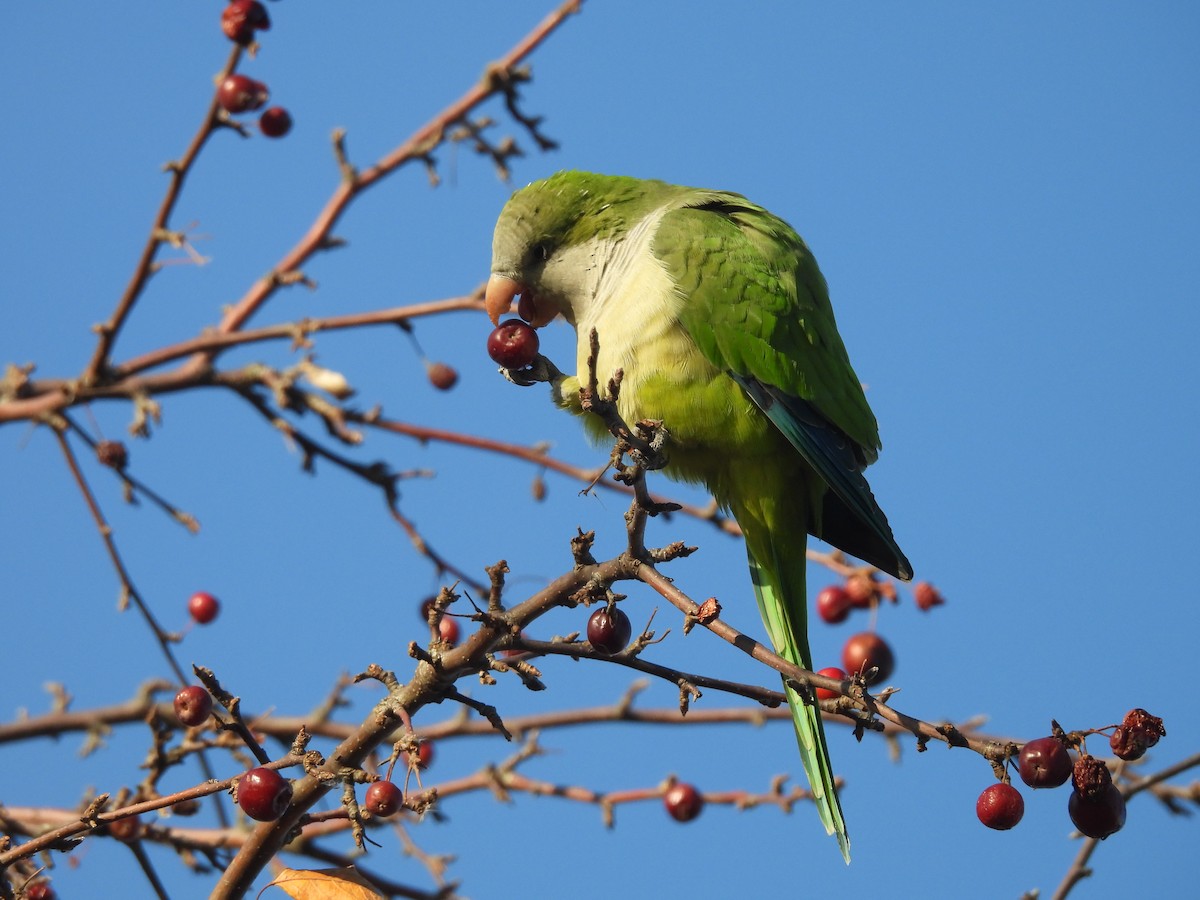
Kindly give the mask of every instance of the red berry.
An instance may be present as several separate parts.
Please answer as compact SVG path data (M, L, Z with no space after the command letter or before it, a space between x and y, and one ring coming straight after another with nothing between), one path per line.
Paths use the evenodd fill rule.
M432 741L426 740L420 740L417 746L417 753L416 768L423 770L427 769L432 763L434 759L434 746ZM405 757L406 763L411 762L411 755L406 752Z
M277 138L285 136L290 130L292 126L292 118L285 108L276 106L266 110L260 115L259 126L261 131L266 137Z
M940 592L931 584L927 582L918 582L914 587L914 599L919 609L923 611L927 611L935 606L942 605L946 602Z
M459 626L456 620L448 615L444 615L440 621L439 626L439 634L443 642L451 647L455 646L459 640L460 634Z
M836 585L831 585L824 588L817 594L815 603L818 614L825 622L833 624L839 623L845 620L849 614L852 605L849 595L843 587Z
M596 650L606 654L614 654L624 649L629 642L632 632L630 620L624 612L616 607L612 607L611 614L608 607L596 610L589 618L587 628L588 640Z
M539 349L540 342L536 332L531 326L518 319L510 319L503 322L492 331L487 340L487 353L497 364L509 369L519 369L530 365L536 357Z
M454 387L458 379L458 373L453 367L441 362L431 362L426 364L428 378L433 386L441 391L449 390Z
M255 0L233 0L222 13L221 22L222 30L229 39L243 46L248 45L253 39L253 32L257 30L268 30L271 26L265 6Z
M687 822L696 818L702 810L704 805L704 798L693 785L685 783L675 783L666 792L664 796L664 804L669 815L678 822Z
M1020 793L1009 784L998 783L989 786L980 794L976 804L976 812L979 819L987 827L998 830L1009 830L1021 821L1024 810L1024 802Z
M1141 758L1149 748L1157 744L1159 738L1166 734L1162 719L1154 716L1143 709L1135 708L1127 713L1121 725L1116 728L1110 738L1110 746L1116 756L1125 760L1135 760Z
M1025 784L1032 788L1054 788L1062 785L1071 777L1073 765L1069 752L1060 740L1051 736L1028 741L1021 749L1018 760L1018 771Z
M250 770L237 781L237 802L244 812L252 818L261 821L274 821L280 818L286 810L292 799L292 784L274 770L259 767Z
M231 74L219 86L217 94L218 103L228 112L236 114L261 108L269 98L269 91L264 84L241 74Z
M838 667L827 667L818 671L817 674L829 677L843 680L847 678L847 673ZM814 689L817 700L832 699L841 696L838 692L828 689L818 687Z
M57 896L51 883L47 881L38 881L28 886L25 890L25 895L26 900L57 900Z
M206 592L197 592L189 599L188 606L189 612L194 621L200 624L207 624L213 621L219 613L220 605L217 599L212 595Z
M204 687L197 685L192 685L179 690L174 699L174 708L176 716L180 723L187 727L196 727L207 721L212 712L213 704L211 696Z
M1069 816L1077 829L1087 837L1103 839L1121 829L1126 822L1126 806L1124 798L1116 786L1110 783L1089 799L1077 791L1072 791L1068 803Z
M842 649L842 660L844 669L849 673L865 673L874 667L879 671L867 681L868 685L884 681L892 675L895 665L895 658L890 646L874 632L861 632L850 637Z
M403 800L403 794L400 788L391 781L378 781L370 784L365 792L364 805L373 815L385 818L389 817L401 808Z
M107 830L110 836L127 843L135 841L141 834L141 825L140 816L132 815L108 823Z

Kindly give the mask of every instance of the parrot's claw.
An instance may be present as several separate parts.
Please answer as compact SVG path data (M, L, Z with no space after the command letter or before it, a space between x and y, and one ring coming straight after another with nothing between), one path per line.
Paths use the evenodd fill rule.
M538 383L551 383L564 378L563 373L544 355L538 354L529 366L519 369L511 369L502 367L498 369L505 379L519 386L531 386Z

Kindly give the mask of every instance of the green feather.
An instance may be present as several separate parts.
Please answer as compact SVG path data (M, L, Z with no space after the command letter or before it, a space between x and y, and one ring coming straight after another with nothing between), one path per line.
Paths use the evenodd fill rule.
M800 583L783 587L777 574L786 568L773 542L768 552L774 553L769 564L760 564L753 553L748 551L751 576L758 607L776 652L791 663L807 670L812 670L811 653L807 644L805 594L802 573ZM801 759L820 818L828 834L836 834L841 852L846 862L850 861L850 842L836 787L820 710L813 701L805 699L784 680L784 689L791 712ZM795 547L788 547L785 552L794 553ZM798 603L789 602L792 597L800 598Z

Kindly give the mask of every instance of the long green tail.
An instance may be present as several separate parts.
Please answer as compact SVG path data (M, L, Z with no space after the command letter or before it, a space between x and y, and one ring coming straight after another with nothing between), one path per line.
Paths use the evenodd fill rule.
M807 633L807 606L804 545L779 547L773 534L752 534L747 530L747 548L752 581L760 612L775 650L781 656L801 668L811 669L812 665ZM785 683L785 691L791 711L801 756L816 806L827 833L836 834L842 854L848 865L850 860L848 835L834 780L821 714L818 707L809 704Z

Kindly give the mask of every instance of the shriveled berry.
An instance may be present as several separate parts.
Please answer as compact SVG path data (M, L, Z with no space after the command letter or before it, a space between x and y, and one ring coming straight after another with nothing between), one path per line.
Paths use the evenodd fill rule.
M497 364L509 369L519 369L530 365L536 357L540 346L540 341L535 330L529 325L518 319L508 319L500 324L492 331L487 340L487 353Z
M57 900L57 895L53 887L50 882L42 880L33 883L26 887L24 897L28 900Z
M895 657L889 645L874 632L861 632L850 637L843 648L842 655L843 668L849 673L865 673L874 668L878 671L868 679L868 685L884 681L892 675L895 665Z
M818 592L815 601L816 610L821 619L828 623L835 624L844 621L848 616L852 606L849 595L845 589L838 585L830 585Z
M843 680L847 678L847 673L839 667L827 667L818 671L817 674L829 677ZM838 692L824 688L818 687L814 689L817 700L832 699L841 696Z
M923 611L927 611L936 606L943 605L945 601L941 593L931 584L927 582L918 582L913 589L915 602L919 609Z
M1086 755L1081 757L1075 762L1072 773L1072 781L1074 789L1085 798L1089 799L1106 790L1112 783L1111 774L1106 764L1101 760Z
M1062 785L1071 777L1073 766L1068 750L1059 739L1051 736L1028 741L1021 749L1018 759L1018 771L1025 784L1033 788L1054 788Z
M260 131L266 136L272 138L280 138L286 135L291 129L293 123L290 114L285 108L277 106L265 110L261 115L259 121Z
M384 818L390 817L401 808L403 800L403 794L400 788L391 781L378 781L370 784L366 789L363 806L374 815Z
M419 608L419 614L422 621L428 621L430 611L437 598L437 595L431 595L422 601Z
M108 823L107 830L109 835L126 843L131 843L140 837L142 830L140 816L132 815Z
M664 796L664 805L669 815L678 822L687 822L693 820L701 813L704 805L704 798L692 784L677 782L668 789Z
M1020 822L1024 812L1024 802L1020 793L1009 784L997 783L989 786L979 795L976 805L976 812L979 819L985 826L998 830L1009 830Z
M1110 746L1115 755L1122 759L1133 760L1141 758L1149 748L1155 745L1161 737L1166 734L1162 719L1152 715L1142 708L1134 708L1127 713L1121 725L1116 728L1110 738Z
M234 0L222 11L221 24L222 30L229 39L243 46L248 45L253 39L255 30L269 30L270 23L266 8L256 0Z
M117 470L122 470L128 465L128 452L126 447L122 442L110 440L102 440L96 446L96 452L99 462L104 465Z
M199 624L207 624L211 622L217 617L220 607L219 601L212 594L205 592L197 592L188 600L188 609L193 620Z
M444 615L439 622L439 634L442 641L451 647L455 646L458 642L460 637L460 629L456 620L452 617L448 615Z
M614 654L624 649L629 642L632 632L630 620L622 610L614 606L611 610L607 607L596 610L589 618L587 628L587 637L593 647L603 653Z
M196 727L207 721L212 712L213 704L211 696L204 687L197 685L192 685L179 690L174 699L174 708L176 716L180 723L186 727Z
M1118 831L1124 826L1126 819L1126 802L1121 792L1114 784L1110 783L1091 797L1086 797L1078 791L1072 791L1068 803L1068 813L1075 827L1084 835L1091 838L1103 839Z
M439 362L428 362L426 365L427 375L432 385L439 390L449 390L454 387L458 379L458 372L452 367L445 363Z
M879 589L878 582L868 575L863 573L857 573L846 579L845 588L851 606L858 608L870 608L878 595Z
M217 95L218 103L228 112L236 114L261 108L269 98L269 92L266 85L244 75L234 73L224 79L218 89Z
M252 818L261 821L274 821L280 818L286 810L292 799L292 784L275 770L260 767L249 770L237 782L237 802L244 812Z

